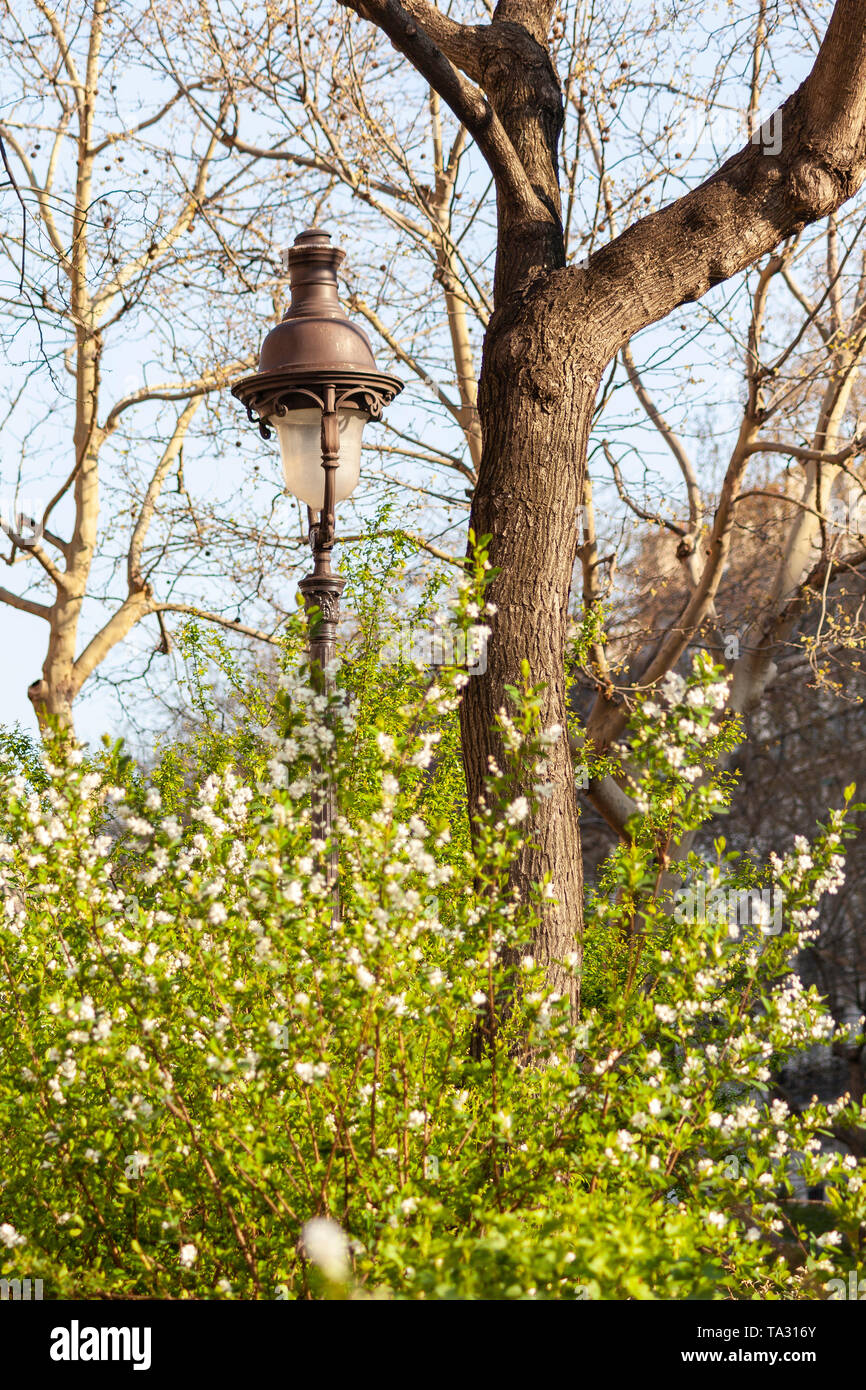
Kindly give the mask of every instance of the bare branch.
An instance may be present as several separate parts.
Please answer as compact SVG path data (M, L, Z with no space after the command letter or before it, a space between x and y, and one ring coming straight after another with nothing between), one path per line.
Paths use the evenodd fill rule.
M14 608L50 622L52 611L49 606L13 593L4 587L0 586L0 602L5 603Z
M202 609L194 605L162 602L155 602L150 611L160 613L175 613L184 614L218 625L272 645L278 645L280 640L276 632L270 634L239 622L231 620L220 614Z
M689 509L690 528L694 529L700 522L703 506L695 469L681 441L655 406L646 389L635 365L630 346L626 345L621 354L630 382L640 402L649 418L661 435L676 460L686 484Z
M633 500L626 490L619 465L613 455L607 440L602 440L602 448L613 475L615 485L621 499L636 516L661 528L669 530L680 537L686 536L686 530L682 525L662 516L658 513L649 511Z
M53 35L75 95L76 102L80 111L84 104L85 98L85 88L77 69L67 36L55 12L42 0L34 0L36 7L47 21Z
M257 357L251 356L239 360L223 368L209 372L192 382L169 383L143 387L123 398L112 407L103 426L103 433L108 436L116 427L120 417L125 411L139 404L156 400L173 401L183 401L195 397L201 397L217 389L221 389L234 377L255 366Z
M139 512L130 542L127 559L127 572L130 594L140 590L145 586L141 573L141 560L142 550L164 481L181 448L189 426L201 403L201 395L189 402L178 418L172 435L153 474Z
M764 453L780 454L802 461L815 461L838 467L850 458L863 452L866 447L866 434L858 434L847 446L837 451L799 446L777 439L758 439L745 446L748 456Z

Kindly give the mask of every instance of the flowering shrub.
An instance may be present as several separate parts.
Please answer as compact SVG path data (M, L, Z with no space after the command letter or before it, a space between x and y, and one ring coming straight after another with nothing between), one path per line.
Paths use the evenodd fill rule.
M10 754L0 766L0 1274L42 1277L48 1296L515 1298L812 1298L857 1264L866 1209L863 1165L823 1148L829 1126L865 1120L849 1101L792 1114L770 1094L772 1073L790 1053L833 1035L823 1003L791 970L812 929L817 895L838 888L848 811L835 811L810 847L799 844L767 869L737 862L718 844L715 864L691 855L680 876L739 885L771 871L785 898L784 930L774 936L703 918L683 929L658 881L670 843L718 810L725 788L706 771L725 732L714 723L720 674L706 663L636 713L628 759L643 809L630 840L612 856L587 922L583 1018L574 1021L535 963L530 942L539 905L512 901L507 874L543 785L545 751L561 732L539 726L539 694L527 676L501 721L505 753L470 839L456 751L456 711L466 673L377 667L368 647L342 670L336 695L318 695L289 661L269 725L246 748L243 774L209 755L210 771L196 780L170 750L147 779L113 752L93 757L60 743L23 769ZM339 915L311 826L311 802L325 776L338 787L341 870ZM791 1199L798 1181L826 1184L825 1231L805 1225ZM460 591L456 620L465 626L483 614L484 555Z

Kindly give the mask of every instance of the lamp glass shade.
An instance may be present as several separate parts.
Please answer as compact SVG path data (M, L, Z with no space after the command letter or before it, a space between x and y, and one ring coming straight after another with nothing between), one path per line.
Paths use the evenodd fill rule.
M269 423L275 428L279 440L284 478L287 490L315 511L322 511L324 499L325 471L322 464L322 411L314 407L292 410L281 416L273 415ZM335 475L335 503L351 495L359 480L363 429L369 417L366 412L356 409L340 409L338 413L339 437L339 457Z

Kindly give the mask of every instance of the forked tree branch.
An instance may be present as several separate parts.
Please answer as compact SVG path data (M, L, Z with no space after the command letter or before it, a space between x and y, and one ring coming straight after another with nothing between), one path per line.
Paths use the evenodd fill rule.
M401 8L414 20L423 26L424 31L447 59L476 83L480 81L481 75L479 59L481 43L485 26L473 26L461 24L446 15L428 0L402 0ZM346 4L364 18L371 19L387 32L376 11L385 7L375 1L362 0L357 4Z
M194 398L199 398L225 386L233 378L255 366L257 355L251 356L204 374L198 379L188 382L166 383L143 387L123 398L112 407L106 419L102 432L107 436L116 428L120 417L125 411L139 404L154 401L187 401Z
M428 20L438 32L442 14L423 0L411 0L411 9L395 0L339 0L340 4L373 21L390 39L448 105L454 114L467 128L487 161L501 195L509 199L524 217L546 223L554 220L551 211L538 196L503 126L486 97L461 74L424 26ZM456 25L465 35L467 65L471 71L477 71L468 56L472 41L480 54L480 30L475 31L474 40L470 40L471 31Z

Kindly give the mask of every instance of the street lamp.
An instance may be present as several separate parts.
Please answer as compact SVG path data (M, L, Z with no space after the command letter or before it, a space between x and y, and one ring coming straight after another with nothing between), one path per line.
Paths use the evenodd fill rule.
M335 504L351 495L359 480L363 428L403 389L399 378L378 372L367 335L347 317L338 299L337 270L346 253L330 244L330 234L313 228L300 234L284 257L291 285L291 304L282 321L264 339L257 371L231 387L265 440L277 431L286 489L307 505L314 569L299 583L310 620L310 663L313 682L325 694L334 690L329 665L334 658L340 599L345 581L331 570L331 553L335 539ZM333 787L314 799L314 831L327 839L335 814ZM332 850L328 866L329 882L336 880L336 850Z

